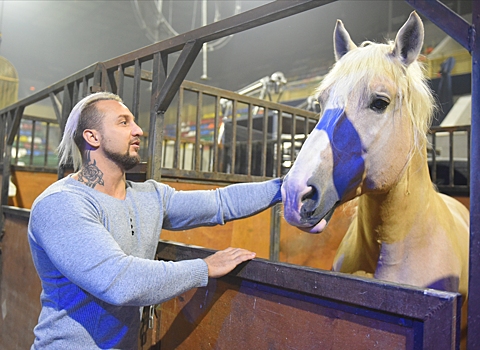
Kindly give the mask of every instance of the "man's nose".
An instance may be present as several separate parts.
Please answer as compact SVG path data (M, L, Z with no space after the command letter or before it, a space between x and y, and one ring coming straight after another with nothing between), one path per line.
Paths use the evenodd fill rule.
M132 131L132 134L136 136L136 135L141 136L143 135L143 131L139 125L135 123L134 127Z

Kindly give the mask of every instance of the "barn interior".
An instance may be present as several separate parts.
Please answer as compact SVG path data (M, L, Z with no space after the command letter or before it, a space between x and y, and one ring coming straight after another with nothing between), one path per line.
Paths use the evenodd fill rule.
M142 163L126 175L130 180L139 181L154 177L180 190L209 189L243 181L257 181L285 175L291 167L306 138L319 119L315 90L334 63L332 32L337 18L342 20L356 42L393 40L399 28L414 9L407 1L328 1L263 24L247 15L275 2L269 1L0 1L0 106L5 144L2 148L2 197L5 230L23 232L33 200L50 184L74 170L70 168L59 168L56 151L69 110L82 95L101 90L116 90L134 113L145 134L142 143ZM247 220L213 228L163 233L158 258L175 260L181 255L194 257L229 245L255 249L260 260L254 262L253 267L221 281L218 291L210 291L218 299L225 297L232 308L239 293L242 307L251 302L250 295L260 295L265 311L277 301L282 307L275 312L296 312L299 318L307 316L310 288L293 289L293 302L287 285L257 288L257 284L270 286L278 282L258 277L256 269L275 274L278 262L286 275L299 285L306 279L316 279L310 269L319 270L324 283L332 283L346 293L349 287L329 274L336 250L350 222L354 207L347 205L335 213L332 226L320 236L308 235L287 224L282 217L280 206ZM421 59L438 105L429 136L428 155L432 180L441 192L454 197L470 208L470 154L472 107L472 57L470 52L419 11L425 27L425 39ZM420 290L404 291L393 284L376 285L354 278L354 288L371 288L373 295L381 295L387 290L412 300L408 313L393 317L388 308L359 298L347 301L360 308L339 303L331 317L343 320L335 331L349 333L335 345L355 344L353 333L368 334L387 347L422 348L423 337L435 338L439 334L425 329L427 309L423 305L434 307L434 301L422 299ZM146 327L140 348L175 348L199 342L200 333L209 331L205 323L221 324L215 313L224 313L214 301L208 314L178 316L192 311L198 296L196 291L187 294L184 301L156 307L155 328ZM18 271L28 270L28 279L35 280L26 246L15 247L16 240L4 234L0 246L0 277L2 282L2 334L11 334L7 344L29 342L13 331L6 321L13 313L5 311L7 302L16 307L10 290L21 288ZM240 15L246 24L256 22L247 30L226 31L204 44L196 57L190 56L178 46L192 35L215 35L215 24ZM157 81L163 79L154 73L162 59L157 53L166 48L167 59L164 79L185 75L171 81L172 91L156 97L165 108L152 114ZM473 1L449 0L440 3L468 22L472 22ZM329 312L335 292L330 290L313 303L323 317ZM28 313L37 314L39 285L34 286L23 298L28 300ZM249 347L255 340L243 343L249 328L243 329L242 322L231 327L244 330L237 335L228 327L230 338ZM448 295L445 314L458 313L456 297ZM37 317L29 314L12 319L13 323L24 322L32 329ZM398 312L403 306L389 295L388 300ZM187 329L176 337L172 334L175 324ZM452 330L454 347L459 344L459 337ZM267 321L268 334L273 333L273 321ZM371 317L381 325L372 331ZM315 337L315 342L328 335L327 331ZM211 337L223 339L217 329ZM18 258L16 266L6 262ZM370 307L375 309L375 317L369 314ZM322 325L328 326L328 319L322 318ZM183 71L180 63L189 65ZM319 321L313 316L308 322ZM190 246L205 247L190 250Z

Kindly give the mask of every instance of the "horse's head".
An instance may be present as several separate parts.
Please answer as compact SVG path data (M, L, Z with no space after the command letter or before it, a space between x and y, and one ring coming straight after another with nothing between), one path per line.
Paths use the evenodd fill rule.
M415 147L424 140L432 107L432 98L417 60L423 44L423 23L414 11L397 34L395 41L385 44L366 42L358 47L354 44L341 21L337 21L334 33L335 65L323 80L318 90L317 98L321 107L321 115L318 123L305 142L293 166L284 179L282 190L285 219L291 224L310 232L322 232L335 207L364 193L388 191L403 173Z

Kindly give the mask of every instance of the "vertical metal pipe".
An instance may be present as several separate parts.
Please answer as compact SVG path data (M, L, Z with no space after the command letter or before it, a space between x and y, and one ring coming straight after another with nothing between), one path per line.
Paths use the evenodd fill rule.
M235 174L236 158L237 133L237 100L233 100L232 103L232 130L231 151L231 174Z
M203 72L201 78L202 79L208 79L208 72L207 74L208 66L208 44L206 41L204 44L203 42L202 53L203 62L202 68L203 66ZM207 0L202 0L202 26L206 26L208 24L207 17Z
M73 94L73 87L69 84L65 84L64 89L63 95L62 110L62 119L60 125L62 133L63 133L67 119L73 106L72 104Z
M278 172L276 176L279 177L283 175L282 173L283 159L283 131L283 112L279 111L278 135L277 142L278 142L277 146L278 150L278 155L279 159L278 166ZM291 118L295 118L295 115L291 115Z
M449 133L449 186L453 187L454 183L455 164L454 163L454 153L453 155L454 149L454 134L453 130L450 130Z
M218 143L219 131L219 121L221 116L220 113L221 108L220 107L220 96L216 94L215 99L214 124L213 148L213 166L212 171L216 173L218 171L219 149Z
M269 110L266 106L264 109L263 128L263 139L261 165L261 176L266 176L267 151L268 135L268 118Z
M468 324L467 349L480 349L480 238L480 178L478 175L480 171L480 81L480 40L477 31L480 27L480 2L475 0L472 4L472 26L470 29L472 48L471 52L472 56L472 104L471 131L472 135L471 140L470 199L470 256L469 267Z
M74 106L79 100L79 82L77 81L76 80L73 84L73 89L72 102L72 106Z
M19 147L21 132L21 127L19 127L17 134L17 135L15 143L15 160L14 164L18 164L19 151Z
M35 144L35 137L36 121L34 120L32 120L31 140L30 145L30 150L29 165L31 166L33 165L33 161Z
M467 131L467 186L470 193L470 179L471 159L471 128L468 128Z
M437 169L436 150L436 131L432 131L432 163L431 168L432 166L431 174L432 182L435 183L436 183L437 179Z
M135 66L134 73L134 87L133 96L132 109L132 113L137 119L137 123L139 120L139 114L140 94L141 72L141 62L137 59L136 58L134 68Z
M117 95L123 98L124 90L124 69L122 65L120 64L117 69Z
M248 110L247 131L247 175L252 175L252 148L253 120L253 107L251 103L249 103L248 106Z
M276 163L274 166L276 170L273 174L273 176L278 177L282 176L283 151L282 136L283 131L282 124L283 112L282 110L278 110L277 119L277 125L276 136L277 136L275 144L276 150Z
M195 149L194 157L195 155L194 168L195 171L200 171L201 167L202 160L202 156L200 151L201 135L201 122L203 115L203 94L200 90L197 93L196 127L195 138L195 146L194 151Z
M290 160L291 164L289 165L292 166L295 159L295 155L296 137L296 122L297 116L295 115L292 116L291 127L291 131L290 135L291 139Z
M280 204L275 204L271 209L271 214L270 237L270 244L269 259L273 261L279 261L280 245L280 222L281 208Z
M88 81L85 75L82 79L82 98L86 96L87 96L88 92Z
M184 96L184 91L183 87L180 87L178 95L178 107L177 111L176 130L176 134L174 150L173 168L178 170L180 153L181 135L181 128L182 112Z
M164 139L162 143L163 149L162 166L162 167L166 167L166 154L168 153L166 153L168 142L165 140Z
M147 179L153 179L157 181L161 180L162 156L163 135L164 121L164 112L157 112L158 110L156 103L160 93L160 89L166 78L168 55L161 52L154 53L153 61L152 84L152 90L150 104L150 118L148 138L147 171ZM119 82L118 83L118 89L123 95L123 67L119 66L118 71Z
M45 142L44 162L44 166L47 166L48 164L48 155L49 141L50 127L50 123L46 123L46 127Z
M4 157L5 147L7 121L8 117L8 112L3 114L0 117L0 162L2 162ZM18 151L18 146L17 149Z

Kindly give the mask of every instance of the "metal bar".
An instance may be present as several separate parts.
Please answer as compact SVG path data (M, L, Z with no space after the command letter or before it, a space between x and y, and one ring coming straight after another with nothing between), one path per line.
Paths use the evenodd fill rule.
M100 69L101 67L100 74L100 91L110 91L109 89L111 88L108 83L107 69L105 65L101 62L99 64Z
M182 82L182 87L191 91L201 91L205 94L209 94L214 96L218 96L226 99L233 100L237 100L238 103L246 104L250 104L263 107L267 107L271 109L275 109L278 108L278 104L270 101L257 98L249 96L243 95L230 91L186 80ZM318 114L310 111L300 109L286 105L282 105L282 108L285 113L293 114L295 113L302 116L308 117L314 120L318 120Z
M236 173L235 169L236 163L236 157L237 135L237 109L238 105L236 100L232 100L232 114L231 118L232 124L232 129L231 150L231 174L235 174Z
M166 167L166 158L167 152L168 140L166 140L164 139L162 144L163 148L162 150L163 154L162 161L162 167Z
M7 125L8 113L4 113L0 114L0 162L4 162L3 161L5 146ZM18 151L18 146L17 149Z
M86 75L82 77L82 98L87 96L88 92L88 79Z
M71 84L66 84L64 87L63 101L62 106L62 116L61 120L59 124L62 132L63 134L68 117L73 106L72 104L73 98L73 89Z
M203 43L198 40L193 40L186 43L172 70L163 85L155 105L158 112L163 112L167 109L192 65L201 49Z
M17 165L18 163L19 152L20 134L21 128L18 128L18 130L16 138L15 147L16 147L15 152L15 159L14 164ZM3 152L2 154L2 160L3 158Z
M180 88L178 95L178 106L177 110L176 129L176 134L174 150L173 168L178 169L179 160L180 154L181 132L181 128L182 112L184 96L184 89Z
M102 84L102 71L104 70L105 66L105 65L101 63L97 63L93 76L93 84L90 88L90 92L93 93L103 91Z
M0 111L0 113L7 111L15 110L18 106L27 106L43 100L48 97L50 92L56 93L60 92L64 89L65 85L69 84L77 80L82 79L85 77L92 77L95 70L98 64L95 64L82 70L77 73L66 78L48 87L17 102L6 107Z
M203 181L223 183L250 182L257 182L266 180L271 179L271 177L250 175L239 174L217 173L198 172L191 170L175 169L163 168L162 171L162 178L173 178L177 180L181 179L188 180Z
M11 123L8 127L8 133L7 137L6 144L11 146L12 145L19 128L23 114L24 110L24 106L20 106L15 109L15 110L12 122Z
M73 107L79 100L79 83L80 82L76 81L71 84L73 84L72 105Z
M282 110L278 110L277 119L278 120L277 124L277 128L276 151L276 173L272 176L278 177L282 176L282 141L281 143L282 137L282 124L283 112Z
M297 115L295 114L293 114L291 125L291 130L290 135L291 139L290 158L290 166L292 166L295 159L296 136L296 121Z
M470 182L471 156L471 130L470 127L467 131L467 185L470 189Z
M248 111L247 132L247 158L248 156L247 163L247 175L251 175L252 173L252 148L253 120L253 109L251 104L248 104Z
M48 162L48 155L49 141L50 127L50 123L46 123L46 128L45 141L45 145L44 162L44 166L47 166Z
M427 18L433 23L440 28L447 34L459 43L466 49L471 52L470 24L460 16L438 0L404 0L409 4Z
M281 209L281 205L277 203L271 208L270 229L270 240L269 259L273 261L279 261L280 247L280 223Z
M196 121L195 144L195 155L194 168L196 171L200 171L202 160L200 152L201 134L201 124L203 108L203 96L202 92L198 92L197 95L197 100Z
M116 83L117 89L117 95L121 97L123 100L124 88L124 70L122 65L120 63L117 68L117 73L116 77L117 81ZM155 64L155 55L154 57L154 66ZM153 68L154 73L155 72L155 68ZM158 55L158 54L159 53L155 54Z
M200 144L200 165L198 171L202 171L204 170L203 167L203 162L204 156L205 146L204 144Z
M268 139L268 118L269 110L266 106L264 109L263 122L263 140L262 147L261 168L261 176L266 176L267 147Z
M139 60L137 60L139 59L135 60L135 70L134 77L133 92L132 113L137 119L138 122L139 115L140 93L141 71L141 64Z
M278 0L266 4L219 21L210 24L180 35L165 40L104 62L108 68L121 64L130 64L138 57L142 57L146 60L150 60L155 52L163 51L167 53L172 53L180 50L190 41L194 40L198 41L201 49L204 43L237 33L285 18L318 7L337 1L335 0L302 0L288 1Z
M185 169L186 157L186 147L187 147L186 143L182 142L181 145L181 161L182 159L181 165L181 169L183 170Z
M58 123L61 124L62 117L61 114L58 104L58 99L54 93L50 91L49 96L51 100L55 115Z
M56 119L41 117L24 114L23 113L22 120L34 120L38 122L45 123L52 123L57 125L58 123Z
M209 146L208 153L208 166L207 171L209 171L211 172L213 168L214 149L214 148L216 144L215 142L211 142L213 143Z
M4 230L4 222L3 207L8 204L8 192L11 173L11 154L12 144L7 142L5 150L2 173L2 186L0 194L0 234L4 235L3 234ZM20 109L20 107L16 109Z
M29 165L33 165L34 150L35 144L35 136L36 122L34 121L32 121L31 141L30 144L30 150Z
M213 161L212 172L217 172L218 170L219 150L218 141L219 133L219 129L220 109L221 111L220 104L220 98L217 94L215 97L214 124L213 146Z
M454 134L453 132L449 132L449 186L453 186L454 184L454 175L455 171L454 156L453 151L454 153Z
M431 174L432 182L435 183L436 183L437 179L437 168L436 149L436 132L433 132L432 135L432 166Z
M470 200L470 246L469 279L468 327L467 344L467 349L476 349L480 348L480 305L480 203L478 199L480 196L480 178L478 175L480 172L480 87L480 37L476 31L476 28L480 28L480 1L472 1L473 41L473 46L471 51L472 57L472 90L471 137Z
M108 90L112 92L113 93L117 94L118 88L115 76L116 70L112 69L109 69L107 72L107 78L108 76L107 82Z
M160 87L165 80L167 72L168 56L159 52L154 55L153 65L152 86L152 91L150 105L150 119L148 139L148 159L147 178L160 181L161 177L162 162L162 155L164 124L164 113L157 114L157 109L155 104L160 93ZM118 76L122 78L119 82L119 89L121 88L123 94L123 69L119 67Z

